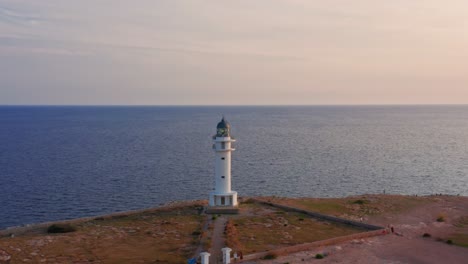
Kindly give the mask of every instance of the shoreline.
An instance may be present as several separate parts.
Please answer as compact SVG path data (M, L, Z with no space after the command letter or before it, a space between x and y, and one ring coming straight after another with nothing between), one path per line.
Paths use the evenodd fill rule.
M100 214L92 216L80 217L70 219L49 221L2 228L0 230L0 238L8 236L12 234L20 234L35 230L36 229L45 228L53 224L76 224L101 218L107 219L108 218L120 217L161 210L198 203L203 203L207 204L208 200L196 200L192 200L170 201L154 207L110 213L106 214ZM464 197L468 198L468 196L447 194L414 195L398 194L368 194L354 195L343 197L294 197L272 196L251 196L239 197L239 201L246 200L251 198L256 199L280 198L281 199L315 199L319 200L338 199L349 199L368 196L382 196L415 197L426 198L433 197Z
M343 260L358 262L364 258L376 263L390 260L405 263L414 258L421 263L439 263L445 259L457 264L468 257L468 196L438 195L421 196L368 194L343 198L293 198L270 196L242 197L237 215L211 215L205 213L206 200L174 201L155 207L60 221L52 221L21 227L13 227L0 231L0 249L11 255L12 260L23 262L38 262L63 263L67 262L94 263L112 263L118 261L149 263L180 263L203 252L209 252L215 257L218 248L229 247L235 252L243 252L249 263L297 263L304 260L312 261L316 254L327 255L323 263L349 263ZM48 225L69 223L76 230L66 233L48 233ZM363 231L359 226L381 227L380 230ZM259 259L268 256L274 256L278 258L275 262Z
M172 208L186 206L193 204L207 202L206 200L186 200L182 201L170 201L158 206L141 209L125 211L117 212L106 214L91 216L62 220L51 221L29 224L18 226L7 227L0 230L0 238L9 236L12 234L19 235L33 231L46 228L51 225L56 224L78 224L98 219L109 219L114 218L123 217L162 210L170 209Z

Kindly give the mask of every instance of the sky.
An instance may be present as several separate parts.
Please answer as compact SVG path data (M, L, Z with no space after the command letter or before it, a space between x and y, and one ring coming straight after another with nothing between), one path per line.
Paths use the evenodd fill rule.
M304 105L369 104L468 104L468 1L464 0L346 0L315 1L311 0L136 0L132 1L110 0L0 0L0 104L7 105L201 105Z

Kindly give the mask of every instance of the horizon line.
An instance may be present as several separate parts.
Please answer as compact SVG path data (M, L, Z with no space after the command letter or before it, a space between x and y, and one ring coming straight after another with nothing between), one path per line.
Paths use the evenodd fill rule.
M422 103L416 103L412 104L405 103L401 104L256 104L230 104L226 105L218 104L154 104L0 104L0 107L22 107L20 106L29 107L296 107L319 106L468 106L468 103L428 103L430 104Z

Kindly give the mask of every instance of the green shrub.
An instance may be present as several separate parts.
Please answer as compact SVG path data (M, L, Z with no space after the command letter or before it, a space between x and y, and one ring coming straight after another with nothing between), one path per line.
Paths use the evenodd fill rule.
M318 259L322 259L325 257L321 254L319 253L315 255L315 258Z
M355 201L354 200L353 204L357 204L362 205L366 203L366 201L361 199L359 199Z
M449 239L449 240L446 241L447 244L452 245L453 243L453 241Z
M216 220L217 216L215 215L213 215L212 218L212 220Z
M199 236L201 233L201 231L195 231L191 233L193 234L191 235L195 236Z
M437 222L444 222L445 220L444 216L441 215L437 217L439 218L436 219Z
M269 254L265 255L262 259L266 260L275 259L278 257L276 255L271 253L272 254Z
M247 199L241 203L245 204L252 204L256 202L252 199L250 198Z
M430 237L432 236L428 233L424 233L423 236L424 237Z
M52 224L52 225L48 227L47 232L50 233L67 233L76 231L76 228L69 224Z
M199 215L203 213L204 209L204 207L200 206L195 208L197 211L197 212Z

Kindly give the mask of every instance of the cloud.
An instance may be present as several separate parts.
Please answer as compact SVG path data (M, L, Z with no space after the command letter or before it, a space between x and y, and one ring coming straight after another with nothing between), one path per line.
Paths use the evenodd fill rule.
M0 22L3 23L11 24L16 25L36 25L40 23L41 19L39 17L24 13L16 11L15 10L4 7L0 7Z
M78 56L89 55L92 53L88 53L81 51L76 51L67 49L51 48L45 48L33 47L29 48L19 47L4 47L0 46L0 57L5 56L25 56L33 54L52 55L74 56Z

